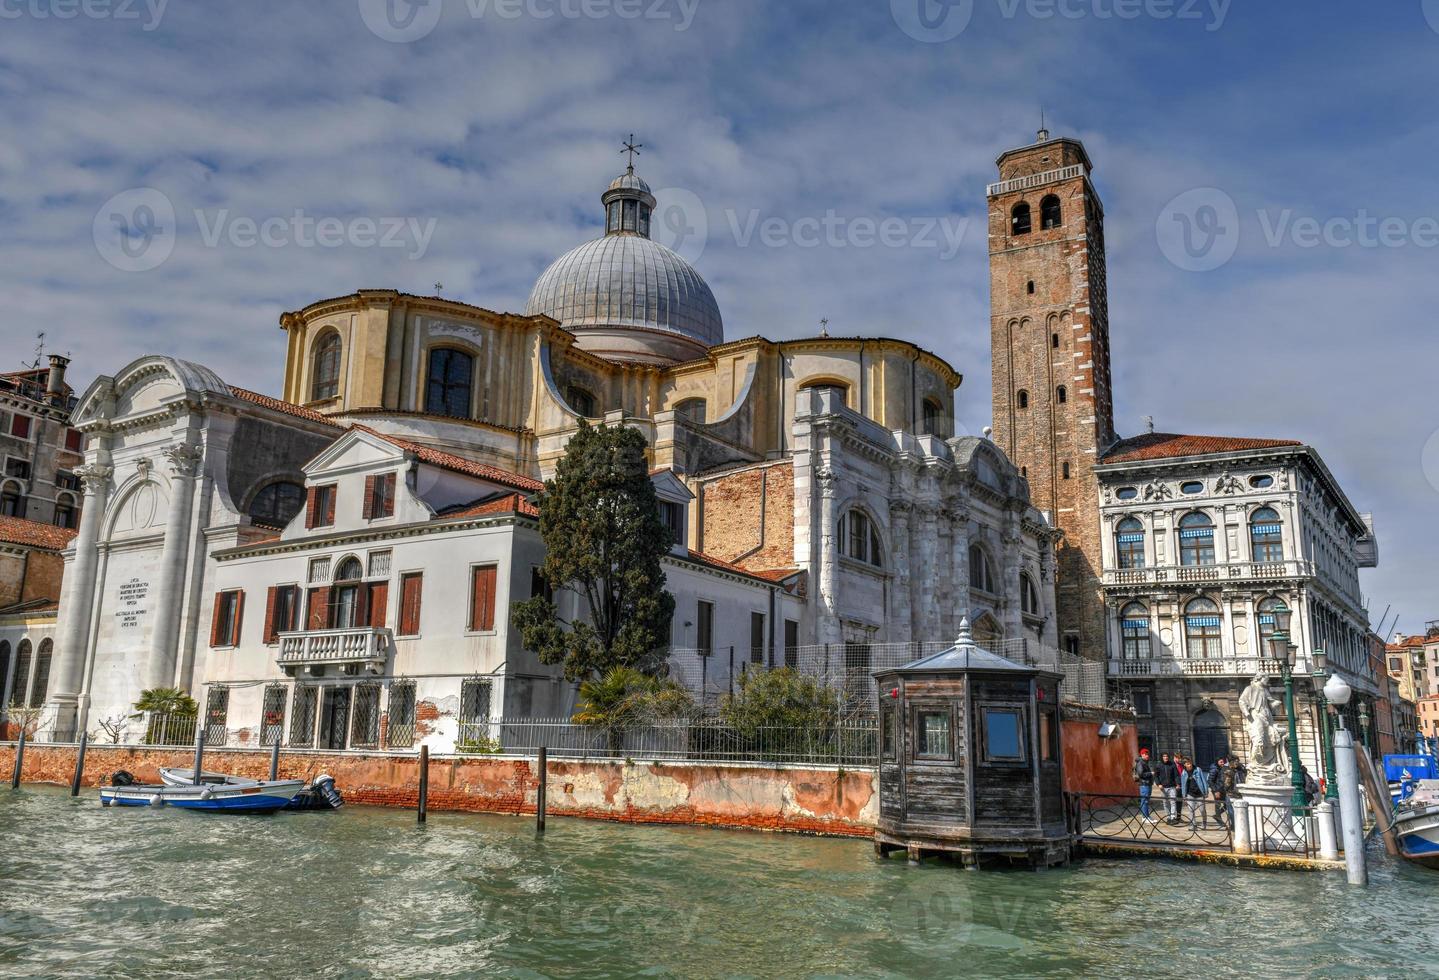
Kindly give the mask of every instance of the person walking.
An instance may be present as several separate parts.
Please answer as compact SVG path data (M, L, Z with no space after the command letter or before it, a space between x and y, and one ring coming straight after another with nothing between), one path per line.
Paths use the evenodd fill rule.
M1210 769L1207 775L1211 794L1215 802L1214 811L1216 819L1220 826L1232 829L1233 823L1233 812L1231 800L1236 786L1235 771L1226 757L1221 756Z
M1188 812L1188 824L1191 830L1199 830L1197 818L1203 817L1204 829L1208 827L1207 811L1205 809L1209 786L1205 773L1194 766L1193 761L1185 761L1180 778L1180 793Z
M1142 819L1149 822L1155 822L1156 818L1151 815L1150 804L1155 778L1154 769L1150 762L1150 753L1148 748L1141 749L1133 767L1133 778L1138 785L1139 799L1139 807Z
M1180 771L1168 752L1161 754L1161 759L1157 774L1157 780L1165 800L1166 821L1172 824L1179 823L1179 802L1178 797L1180 778Z

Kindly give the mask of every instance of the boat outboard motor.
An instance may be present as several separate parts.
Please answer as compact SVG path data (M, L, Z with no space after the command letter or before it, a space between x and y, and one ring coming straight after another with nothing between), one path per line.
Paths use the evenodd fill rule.
M311 792L317 801L324 801L331 809L338 809L343 806L343 799L335 784L335 779L327 774L321 774L312 782Z
M122 769L112 774L111 779L111 785L114 787L127 787L135 785L135 777L129 772Z

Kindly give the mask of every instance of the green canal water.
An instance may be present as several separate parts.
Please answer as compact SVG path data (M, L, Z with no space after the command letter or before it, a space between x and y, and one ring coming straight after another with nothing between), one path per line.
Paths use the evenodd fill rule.
M1348 889L1342 875L1249 871L1170 862L1088 860L1064 871L967 873L942 865L909 868L901 858L879 863L868 842L554 819L542 840L523 818L436 813L420 828L410 812L352 807L340 812L252 817L100 807L93 790L74 800L62 789L0 790L0 976L310 976L1149 976L1198 979L1218 975L1428 976L1439 972L1439 877L1376 857L1373 889Z

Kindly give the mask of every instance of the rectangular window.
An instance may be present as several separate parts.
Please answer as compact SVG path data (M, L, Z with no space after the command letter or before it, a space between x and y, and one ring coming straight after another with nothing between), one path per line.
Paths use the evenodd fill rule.
M893 703L883 703L880 710L881 754L883 761L895 761L898 738L897 734L899 713Z
M389 748L408 748L413 746L415 731L415 686L414 681L395 681L390 687L388 705L386 728L386 742Z
M65 443L66 450L73 453L83 453L84 435L78 429L67 429Z
M277 642L279 633L295 631L298 627L299 587L295 585L271 586L267 600L267 607L263 643L270 644Z
M216 594L212 620L211 647L233 647L239 645L244 592L240 590L227 590Z
M205 723L205 745L222 746L226 744L229 694L229 689L224 687L214 687L209 690L206 701Z
M400 606L398 630L400 636L414 636L420 634L420 620L423 585L423 574L419 572L409 572L401 575L400 582Z
M798 659L798 633L799 625L797 621L791 620L784 621L785 666L792 668L797 667Z
M32 419L28 416L17 413L12 416L10 430L10 434L16 438L29 440L32 427Z
M5 476L23 480L29 480L31 475L31 466L27 460L16 457L7 457L5 464Z
M482 745L489 735L490 702L491 688L490 681L472 679L462 682L459 724L458 745L462 748L472 748Z
M951 715L949 710L922 709L915 712L915 758L926 760L949 760L953 758L951 738Z
M354 700L352 710L350 748L370 748L377 747L379 743L380 701L381 689L379 683L359 683L354 690Z
M74 492L81 492L81 481L72 471L57 471L55 479L55 485L58 490L64 490Z
M766 616L762 613L752 611L751 616L750 641L750 659L752 664L763 664L765 660L766 645L765 630Z
M697 646L702 655L708 655L713 652L714 603L701 600L697 604Z
M262 704L261 745L269 746L280 743L283 737L286 702L286 692L282 685L275 684L267 686L264 692Z
M364 505L364 516L368 521L393 516L395 498L396 474L390 473L382 475L372 475L366 477Z
M984 761L992 763L1013 763L1025 761L1022 711L1017 708L983 708L982 713L982 730L984 737Z
M493 565L472 566L471 573L471 601L469 630L477 632L493 631L495 627L497 566Z
M1053 709L1042 709L1039 715L1039 731L1040 761L1045 762L1057 761L1059 752L1059 727Z
M334 526L335 518L335 510L337 491L337 485L330 484L322 486L310 487L307 492L306 527L311 528Z
M672 544L683 546L686 545L685 525L685 517L686 507L682 504L670 501L661 500L659 503L661 518L669 530Z
M540 566L533 566L531 570L530 589L530 598L543 596L547 599L553 599L553 592Z
M308 747L314 744L315 723L319 689L313 685L297 685L293 692L289 744L294 747Z
M1142 717L1153 716L1153 691L1149 688L1133 688L1131 694L1132 701L1136 715Z

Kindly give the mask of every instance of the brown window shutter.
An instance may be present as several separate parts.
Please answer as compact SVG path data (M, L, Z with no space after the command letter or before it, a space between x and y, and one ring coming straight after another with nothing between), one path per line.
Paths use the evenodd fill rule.
M387 617L388 582L377 582L369 585L369 625L373 628L385 628Z
M365 519L373 519L379 515L375 511L376 476L368 474L365 478L365 484L363 504L363 515Z
M216 592L214 599L212 618L212 627L210 641L211 647L217 647L221 645L220 629L222 618L222 603L224 592Z
M312 486L307 489L306 504L306 529L312 529L316 526L317 514L317 500L318 488Z
M337 486L332 486L327 496L327 504L325 518L325 525L332 526L335 521L335 513L337 493Z
M307 629L312 630L327 629L329 612L328 608L330 588L326 587L320 587L309 590Z
M262 642L266 644L274 643L276 639L277 627L275 619L277 598L279 587L271 586L267 591L266 606L262 636Z
M232 630L228 645L239 646L242 628L245 593L242 589L235 592L235 606Z
M396 474L390 473L384 477L385 485L384 504L382 512L379 516L386 517L393 516L395 508L396 484L397 486Z
M400 635L415 635L419 633L421 603L423 576L419 572L402 575L399 631Z
M480 631L488 631L494 628L495 614L496 566L483 566L473 569L473 593L471 630Z

